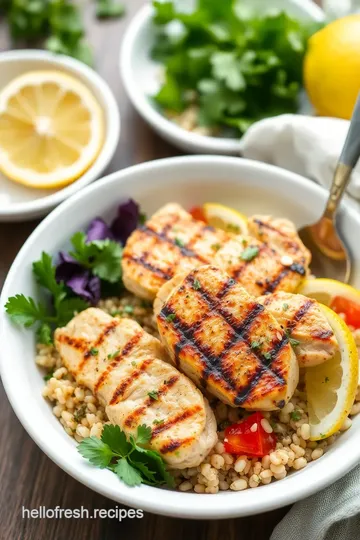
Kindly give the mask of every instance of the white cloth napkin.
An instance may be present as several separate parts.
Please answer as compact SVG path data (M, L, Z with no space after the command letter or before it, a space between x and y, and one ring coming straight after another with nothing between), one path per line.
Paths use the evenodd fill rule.
M349 122L344 120L295 115L283 115L277 117L263 120L253 125L243 137L243 153L244 157L267 162L287 169L314 180L325 186L329 186L349 127ZM295 504L274 530L270 540L353 540L360 539L360 465L339 481L317 494ZM353 173L349 193L357 201L356 205L359 209L360 195L360 167L359 163Z
M242 153L244 157L270 163L292 171L311 179L327 187L331 184L333 174L345 140L349 126L349 121L340 119L287 114L257 122L247 131L242 140ZM352 197L360 201L360 164L358 163L352 175L351 183L348 192Z

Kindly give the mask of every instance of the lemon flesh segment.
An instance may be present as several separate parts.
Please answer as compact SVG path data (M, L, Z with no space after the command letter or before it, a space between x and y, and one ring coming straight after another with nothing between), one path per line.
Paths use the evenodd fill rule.
M305 369L305 379L311 435L310 439L314 441L326 438L338 431L351 410L357 390L358 376L358 355L354 337L343 320L329 308L320 304L319 307L331 326L339 346L339 350L334 357L320 365Z
M352 301L360 305L360 292L351 286L335 280L324 278L319 278L315 279L309 279L305 280L297 291L297 293L313 298L319 302L328 306L330 306L332 300L336 297L344 298Z
M28 186L38 188L53 188L68 184L80 177L92 164L98 156L104 141L105 123L103 111L93 94L82 82L71 76L59 71L36 71L23 74L10 82L0 93L0 170L10 179Z
M234 209L218 203L205 203L203 206L204 215L208 224L212 226L234 234L246 235L248 233L247 218L246 216Z

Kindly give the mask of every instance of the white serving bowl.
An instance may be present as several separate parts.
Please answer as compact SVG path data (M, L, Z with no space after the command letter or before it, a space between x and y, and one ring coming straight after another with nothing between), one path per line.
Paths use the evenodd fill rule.
M240 138L211 137L187 131L166 117L156 106L151 99L152 95L156 94L161 85L162 75L162 66L151 59L150 52L153 45L155 36L154 25L152 21L153 10L150 4L143 7L132 20L125 34L119 58L120 70L124 86L130 100L137 111L156 132L171 143L187 152L232 155L238 155L242 148ZM298 19L320 22L324 20L324 12L311 0L242 0L254 7L258 7L262 12L281 8Z
M65 199L96 179L102 174L114 155L120 137L120 117L118 107L114 95L105 81L93 70L78 60L65 56L37 50L17 50L13 51L0 53L0 90L14 78L26 72L34 70L58 70L66 72L80 79L92 92L97 99L104 112L106 128L104 144L96 160L86 172L78 179L66 187L55 189L33 189L14 182L10 180L0 173L0 221L22 221L44 215Z
M4 305L8 297L20 293L37 297L37 292L30 266L45 251L55 254L65 246L73 233L85 227L93 217L99 215L108 220L114 216L118 201L130 196L139 202L143 210L149 215L165 203L176 200L186 208L207 201L216 201L236 207L247 214L264 212L292 219L299 226L315 220L321 214L327 194L323 188L293 173L258 162L219 156L188 156L145 163L113 174L83 190L59 206L39 225L22 248L12 266L3 289L0 313L0 360L1 374L7 395L18 418L33 439L51 459L72 476L87 486L104 495L119 502L155 513L190 518L218 518L237 517L264 512L292 503L321 489L341 477L360 461L360 417L354 419L352 428L340 437L319 460L277 482L244 492L220 492L215 495L209 495L168 491L146 486L131 488L125 485L111 471L94 468L78 454L74 440L67 435L41 394L44 383L41 372L34 363L35 345L33 332L14 326L4 312ZM354 285L360 288L360 215L344 203L339 214L341 230L353 254L354 260Z

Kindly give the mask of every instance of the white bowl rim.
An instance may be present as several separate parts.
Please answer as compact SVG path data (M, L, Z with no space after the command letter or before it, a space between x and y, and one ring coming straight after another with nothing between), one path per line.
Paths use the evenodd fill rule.
M24 60L47 61L69 69L75 74L79 72L84 78L84 85L87 79L99 92L103 96L101 105L105 114L110 111L107 129L107 136L99 155L93 164L83 176L56 192L36 200L14 203L0 210L0 220L17 216L26 218L28 216L38 216L57 205L85 186L94 181L110 162L118 145L121 125L119 109L113 93L105 80L95 71L85 64L74 58L36 49L19 49L21 50L5 51L0 53L0 67L3 62L12 62L18 60ZM85 177L86 173L92 171L89 178Z
M187 131L166 117L152 105L148 96L136 85L133 75L134 67L131 61L132 53L136 41L144 25L148 24L153 12L152 4L146 4L136 13L126 30L120 51L119 64L122 80L128 97L137 111L150 125L154 127L165 137L180 144L182 148L187 147L199 153L226 154L236 155L242 151L241 138L210 137ZM311 0L288 0L292 3L300 7L315 21L323 21L325 17L324 11Z
M50 442L39 434L35 422L30 421L16 388L16 384L7 359L11 357L11 351L6 351L7 346L3 328L6 316L4 308L8 292L25 255L47 227L53 226L58 217L71 211L72 206L79 200L112 185L118 186L129 182L133 176L139 173L145 174L152 169L172 168L190 164L210 167L214 164L221 167L244 166L261 174L272 172L290 186L306 185L309 194L320 195L325 198L327 192L324 188L297 174L264 163L232 157L199 155L168 158L140 164L111 174L83 190L64 202L49 214L36 228L22 247L12 265L5 282L0 300L0 341L2 345L0 356L0 371L6 393L16 415L27 432L48 457L74 478L95 491L116 501L151 512L164 515L195 519L215 519L247 516L273 510L288 505L319 491L343 476L353 468L360 460L360 429L355 430L349 439L343 440L341 447L343 455L347 459L339 460L338 451L326 455L327 459L315 461L304 469L288 476L280 483L272 483L267 486L262 486L260 491L250 490L240 501L234 492L222 492L207 498L203 494L185 493L174 491L163 491L163 497L159 498L159 489L146 486L135 488L129 488L120 482L116 488L106 484L105 474L114 474L107 471L93 470L66 459L62 455ZM349 203L344 202L343 207L360 226L360 216ZM313 467L316 467L317 474L313 475ZM276 499L269 495L276 493Z

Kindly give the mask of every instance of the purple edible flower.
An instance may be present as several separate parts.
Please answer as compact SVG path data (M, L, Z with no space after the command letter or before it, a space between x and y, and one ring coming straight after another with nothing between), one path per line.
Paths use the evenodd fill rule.
M101 285L100 279L96 276L92 276L90 272L81 265L68 254L64 252L59 252L59 262L56 269L55 277L58 282L64 282L66 286L70 288L75 295L94 305L97 304L100 299Z
M111 230L115 239L123 245L125 244L128 238L133 231L137 228L139 221L140 214L139 210L139 206L133 199L129 199L123 203L119 205L117 215L113 221L111 225Z
M91 221L89 226L87 230L87 242L91 242L95 240L102 240L109 239L114 240L114 236L109 226L105 222L102 218L98 217Z

